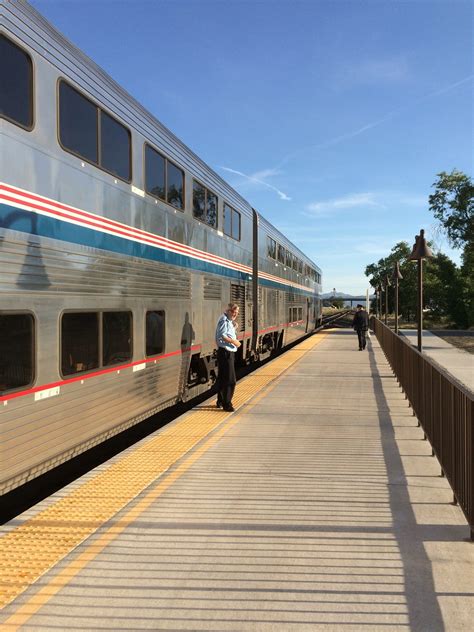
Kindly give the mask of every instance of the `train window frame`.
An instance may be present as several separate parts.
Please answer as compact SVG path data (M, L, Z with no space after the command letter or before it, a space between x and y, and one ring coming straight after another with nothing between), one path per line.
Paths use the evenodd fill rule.
M145 358L149 358L158 357L164 354L166 350L166 310L162 309L146 308L144 314L144 338L145 354ZM148 354L147 349L147 314L155 312L162 315L162 349L157 353Z
M133 361L134 347L134 326L133 311L130 309L117 309L111 308L109 309L104 309L100 311L100 368L104 368L119 365L129 364ZM130 338L129 353L129 359L105 363L104 350L104 314L129 314L129 334Z
M99 113L98 118L98 151L99 163L98 165L100 169L125 182L130 183L132 182L132 139L131 130L125 125L115 116L101 106L98 106ZM117 173L106 168L102 164L102 154L103 152L102 147L103 143L102 132L102 115L104 115L113 121L117 125L121 127L126 132L128 139L128 178L123 177Z
M36 123L35 92L36 94L36 67L34 59L27 49L20 45L13 39L4 32L0 33L0 37L3 37L16 47L20 52L24 53L29 62L31 78L29 104L29 108L31 115L31 125L24 125L18 121L4 114L0 114L0 120L2 119L26 131L30 132L34 130Z
M225 201L223 203L223 233L229 237L237 241L241 241L241 213ZM226 214L226 207L230 212L230 233L226 232L226 220L225 222ZM235 236L234 231L235 220L235 216L237 216L238 230L238 236Z
M277 241L277 260L280 264L285 265L286 257L286 248L279 243Z
M59 373L62 378L66 380L71 379L78 375L88 374L112 367L130 364L133 360L135 338L134 333L134 321L133 310L129 309L118 309L114 308L100 309L95 309L85 308L83 309L70 309L61 311L58 318L59 328L58 326L59 344ZM97 314L98 330L98 363L96 367L73 372L67 374L63 372L62 358L63 354L63 347L62 324L64 316L70 314L84 314L87 313ZM110 364L104 364L104 354L103 315L106 313L125 313L130 315L130 359Z
M17 387L0 390L0 396L2 397L17 392L33 388L37 381L37 318L35 313L31 310L2 310L0 312L0 316L30 316L32 320L31 351L31 355L32 377L31 381L26 384Z
M122 122L113 114L107 109L98 104L94 99L89 97L85 92L64 77L60 76L57 80L56 85L56 133L58 143L62 150L69 154L74 156L83 162L91 165L103 172L108 174L116 180L130 184L133 182L133 165L132 136L130 128ZM94 105L97 111L96 142L97 140L97 163L91 160L74 151L63 144L61 137L60 106L60 86L62 82L75 91L82 97ZM107 169L101 165L101 112L103 112L126 130L128 134L129 142L129 179L125 179L121 176Z
M219 196L211 189L207 187L201 182L195 178L193 178L192 199L192 213L195 220L215 230L219 230ZM195 184L203 188L205 193L204 198L204 209L205 217L207 217L207 205L208 193L211 193L216 199L216 221L215 225L211 224L204 219L204 217L199 217L195 215L194 208L194 184Z
M273 260L277 260L277 244L276 240L271 237L272 236L267 235L267 256Z
M157 149L149 142L145 141L143 144L143 163L144 185L144 189L146 194L154 198L159 200L174 209L184 213L186 210L186 171L176 163L168 158L165 154ZM147 148L156 153L161 158L164 160L164 199L147 188L147 181L146 177L147 171ZM170 164L182 174L182 207L177 206L168 200L168 165Z
M101 310L86 308L84 309L74 309L61 311L58 316L59 325L58 329L59 343L59 374L64 380L73 379L78 375L83 375L99 371L101 368L102 346L102 336L101 331L102 325ZM97 345L97 366L89 369L85 369L69 373L64 373L63 368L63 344L62 325L64 316L72 314L87 314L97 314L98 347Z

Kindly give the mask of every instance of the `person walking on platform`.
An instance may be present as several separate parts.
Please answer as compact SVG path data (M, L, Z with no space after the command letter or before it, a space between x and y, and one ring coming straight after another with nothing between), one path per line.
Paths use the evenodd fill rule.
M240 344L236 337L236 328L233 321L237 318L239 312L239 308L237 304L229 303L225 312L218 319L216 330L217 356L218 370L217 387L218 391L217 396L217 407L229 412L233 412L232 399L234 393L236 381L234 362L236 352Z
M357 333L358 337L359 345L359 350L364 350L366 346L367 333L369 328L369 318L367 313L362 305L358 304L356 312L353 319L352 326Z

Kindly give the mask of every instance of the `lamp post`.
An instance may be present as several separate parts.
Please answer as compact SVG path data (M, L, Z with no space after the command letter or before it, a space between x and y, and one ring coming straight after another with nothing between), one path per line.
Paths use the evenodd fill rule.
M385 295L385 323L387 326L388 312L388 301L389 295L388 288L391 284L388 274L386 274L384 279Z
M382 287L380 283L381 282L379 282L376 289L377 295L377 316L381 321L382 315Z
M392 276L393 281L394 279L395 287L395 333L398 334L398 317L399 313L398 298L399 284L399 280L404 279L400 272L398 260L395 264L394 270Z
M372 277L369 282L372 287L374 288L375 298L375 313L377 317L377 290L376 288L374 279ZM369 311L368 309L367 311Z
M433 257L432 251L428 245L424 236L424 229L420 229L420 235L415 235L415 243L411 254L408 260L418 261L418 281L417 304L418 347L418 351L422 353L422 340L423 318L423 259Z

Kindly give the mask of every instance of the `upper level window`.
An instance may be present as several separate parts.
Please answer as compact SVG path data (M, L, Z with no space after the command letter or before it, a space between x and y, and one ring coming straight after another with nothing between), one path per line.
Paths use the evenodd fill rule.
M61 82L59 92L59 115L60 137L62 145L68 150L93 163L98 163L98 108L89 100L66 83Z
M286 260L286 249L282 246L279 243L278 245L278 252L277 250L278 261L283 264L285 264Z
M240 213L228 205L224 203L224 223L223 232L227 235L237 240L240 240L241 230L241 217Z
M33 71L31 57L4 35L0 35L0 57L1 61L0 68L0 116L27 129L31 129L33 125Z
M287 250L286 253L286 266L290 268L292 267L293 257L292 253L291 252Z
M131 139L129 130L115 119L70 85L61 80L59 87L59 133L61 144L65 149L94 164L114 175L128 182L131 180Z
M270 258L275 259L277 258L277 245L275 241L275 240L268 236L267 239L267 253Z
M184 208L184 172L155 150L150 145L145 145L145 188L148 193L168 203L174 207L183 210Z
M34 320L31 314L0 314L0 395L6 391L30 385L34 378Z
M124 180L129 181L131 178L131 166L130 153L131 143L129 130L104 111L100 111L101 116L100 133L101 143L100 166L106 170Z
M217 228L217 205L218 201L216 195L205 187L197 182L193 180L193 215L199 220L209 225L214 228Z

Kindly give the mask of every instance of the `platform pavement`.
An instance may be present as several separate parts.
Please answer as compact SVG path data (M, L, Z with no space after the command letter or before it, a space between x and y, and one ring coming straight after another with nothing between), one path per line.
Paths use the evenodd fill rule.
M374 631L459 632L470 629L474 616L474 545L467 540L469 532L460 508L450 504L452 493L415 420L374 337L366 352L358 352L356 335L351 330L334 330L266 389L230 417L228 430L147 509L102 551L93 549L100 535L99 531L4 610L8 617L22 604L33 603L39 587L54 587L55 577L89 547L90 562L23 625L22 630L80 630L295 631ZM107 525L120 526L123 511Z
M423 353L432 359L456 379L466 386L474 393L474 355L466 351L459 349L435 334L429 331L423 331L422 338ZM404 329L399 331L409 340L412 345L416 347L418 342L417 335L417 330L412 330Z

